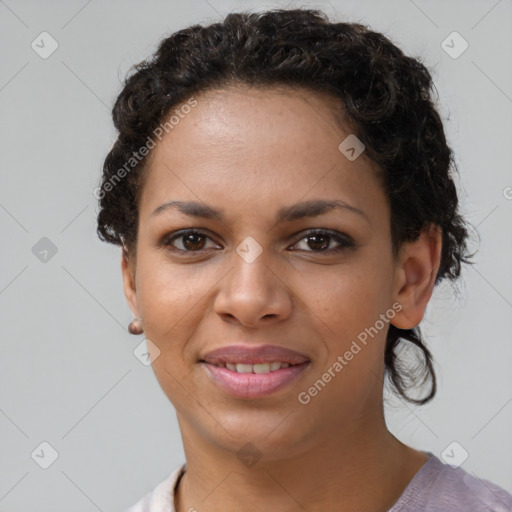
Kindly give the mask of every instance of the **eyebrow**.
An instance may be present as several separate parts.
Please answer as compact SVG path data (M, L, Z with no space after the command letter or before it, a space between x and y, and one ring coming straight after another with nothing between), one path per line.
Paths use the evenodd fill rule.
M358 214L368 222L370 222L365 213L361 210L341 200L311 200L280 208L277 213L276 222L289 222L303 218L310 217L316 217L334 209L344 209L350 212ZM165 203L157 207L151 214L152 217L160 214L171 209L176 209L183 214L195 217L216 220L224 222L225 218L224 211L212 207L203 203L191 201L183 201L173 200Z

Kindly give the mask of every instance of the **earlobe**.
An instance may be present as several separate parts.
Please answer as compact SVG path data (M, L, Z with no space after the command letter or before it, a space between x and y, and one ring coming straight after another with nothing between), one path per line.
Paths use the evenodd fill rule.
M126 249L123 246L121 258L121 265L124 293L129 306L133 314L136 318L140 318L138 307L135 280L135 269L133 264Z
M441 259L442 239L442 230L437 226L433 225L421 232L418 239L412 242L405 242L401 248L396 276L395 293L395 300L401 304L402 308L393 319L392 324L401 329L411 329L419 325L424 315L429 300L432 294Z

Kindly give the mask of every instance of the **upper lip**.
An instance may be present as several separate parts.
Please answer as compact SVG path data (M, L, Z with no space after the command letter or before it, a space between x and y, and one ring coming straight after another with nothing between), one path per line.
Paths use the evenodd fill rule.
M281 346L273 345L268 345L252 346L241 344L233 344L213 350L207 353L200 360L212 364L231 362L235 363L256 364L261 363L282 362L291 364L301 364L309 361L308 357L296 351Z

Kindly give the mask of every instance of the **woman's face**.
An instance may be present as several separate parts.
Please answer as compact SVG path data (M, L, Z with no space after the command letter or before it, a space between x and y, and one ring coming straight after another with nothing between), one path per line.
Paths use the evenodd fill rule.
M389 204L367 156L338 148L351 132L340 128L333 120L334 101L306 91L244 89L213 92L196 97L197 103L152 150L140 203L136 262L123 260L126 296L135 314L142 318L157 380L176 409L182 433L235 452L249 441L270 458L300 452L328 435L368 427L381 412L384 347L389 321L398 309L393 306L399 285L391 250ZM298 368L280 368L274 376L265 363L270 357L285 359L285 355L268 356L251 376L226 368L219 370L204 362L208 352L235 345L249 349L271 344L300 354L305 362ZM190 202L217 215L203 216L188 214L175 207L159 207L171 201ZM339 207L320 209L302 209L301 204L318 201L339 202ZM175 236L183 229L194 229L195 236ZM244 356L229 353L225 360ZM313 228L324 233L307 234Z

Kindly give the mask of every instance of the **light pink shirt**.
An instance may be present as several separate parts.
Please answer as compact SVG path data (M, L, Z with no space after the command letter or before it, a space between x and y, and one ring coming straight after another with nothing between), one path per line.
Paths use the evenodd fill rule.
M424 452L431 456L415 475L399 498L387 512L512 512L512 495L500 487L486 480L477 478L461 468L455 469L444 463L431 452ZM175 512L174 501L174 491L180 477L185 473L186 463L172 471L170 475L153 490L124 512Z

